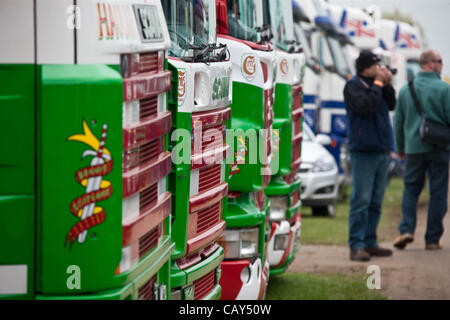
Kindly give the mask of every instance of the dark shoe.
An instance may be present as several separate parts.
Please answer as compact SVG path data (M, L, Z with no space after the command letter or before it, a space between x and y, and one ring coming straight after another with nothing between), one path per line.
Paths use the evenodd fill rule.
M370 259L370 255L363 249L355 249L350 251L350 260L357 261L369 261Z
M438 250L443 248L442 244L440 243L436 244L426 244L425 249L428 250Z
M408 244L413 242L414 240L414 236L410 234L406 233L401 235L396 238L393 244L397 249L404 249L407 245Z
M387 257L392 256L393 252L392 250L379 247L374 247L376 248L367 248L366 251L370 256L381 257Z

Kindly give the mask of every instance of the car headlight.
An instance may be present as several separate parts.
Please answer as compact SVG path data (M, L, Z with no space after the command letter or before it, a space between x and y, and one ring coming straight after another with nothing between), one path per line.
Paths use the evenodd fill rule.
M334 159L330 157L330 158L319 159L319 160L315 162L313 168L312 167L312 172L321 172L332 171L335 167Z
M225 252L225 259L237 259L253 257L258 254L259 234L259 228L253 228L251 229L229 229L225 230L224 234L219 241L220 245L224 248Z
M270 220L273 221L280 221L285 220L286 216L286 212L288 208L288 197L284 196L280 197L271 197L270 199L271 203L270 216Z

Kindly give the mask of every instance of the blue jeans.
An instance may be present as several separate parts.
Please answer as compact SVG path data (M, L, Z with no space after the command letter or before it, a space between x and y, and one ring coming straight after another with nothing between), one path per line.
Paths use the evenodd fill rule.
M373 248L378 247L376 232L381 214L381 208L387 183L389 159L389 152L358 152L352 151L350 155L353 183L352 192L350 202L349 227L349 245L351 250L362 248Z
M418 154L411 154L406 156L406 164L404 176L404 188L402 206L403 218L399 228L401 234L407 233L414 234L416 226L416 213L418 198L424 186L426 173L428 173L430 198L428 210L427 226L426 230L425 239L426 244L437 244L439 241L444 231L443 220L447 210L448 181L449 169L449 151L438 151Z

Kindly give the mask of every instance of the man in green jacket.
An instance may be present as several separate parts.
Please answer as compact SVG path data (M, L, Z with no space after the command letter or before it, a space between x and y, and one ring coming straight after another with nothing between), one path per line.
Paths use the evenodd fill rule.
M394 126L396 147L400 158L406 159L404 179L404 188L402 204L403 219L399 227L400 235L394 242L394 246L399 249L404 249L408 243L413 242L416 223L416 211L418 198L424 186L426 173L428 173L430 192L430 197L425 238L425 249L431 250L443 248L439 241L443 233L443 219L447 210L448 181L449 169L449 152L450 148L438 149L421 141L419 134L419 129L421 118L414 104L408 85L406 85L400 90L395 111ZM450 85L440 79L443 63L440 54L432 49L422 53L419 60L421 70L414 80L414 87L425 118L450 126Z

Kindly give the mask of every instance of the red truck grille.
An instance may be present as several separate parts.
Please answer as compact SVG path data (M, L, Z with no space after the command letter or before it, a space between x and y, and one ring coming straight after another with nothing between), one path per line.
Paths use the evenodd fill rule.
M302 102L302 89L301 85L298 85L293 87L293 93L294 103L293 108L294 110L300 108L301 108Z
M221 176L221 166L220 164L216 164L205 168L200 169L199 174L199 192L203 192L216 186L220 184Z
M158 70L158 52L150 52L148 53L141 53L140 56L139 60L140 64L139 72L141 73L152 72L157 72Z
M159 226L148 232L139 239L139 258L143 257L144 256L153 248L158 244L159 232Z
M293 183L296 179L297 174L297 170L293 170L289 175L284 176L284 181L288 184L289 184Z
M207 230L215 225L220 222L221 210L221 202L219 202L207 208L198 211L197 234L201 233Z
M292 147L292 161L294 161L300 158L301 154L301 143L294 143Z
M140 165L142 165L158 157L162 150L161 149L161 138L156 138L145 144L139 147L139 159Z
M294 122L294 131L293 135L296 135L300 133L301 131L302 118L299 119Z
M265 116L266 124L269 124L270 126L271 120L272 109L273 103L273 87L272 89L268 89L264 91L265 107Z
M264 206L266 202L266 199L264 190L263 189L259 191L254 193L254 199L255 203L259 210L261 210Z
M215 283L215 270L212 271L199 279L198 279L193 282L194 288L194 300L199 300L205 297L214 289Z
M272 89L268 89L264 91L265 107L265 125L266 133L265 131L266 147L266 153L265 157L267 158L271 153L271 140L270 129L271 125L273 122L273 88ZM267 161L267 159L265 159L265 164Z
M155 96L151 96L140 100L140 120L142 121L152 116L157 114L158 108L158 97L156 94Z
M156 159L163 150L164 137L158 137L143 145L139 147L124 151L124 158L123 162L124 172L138 166L139 165L144 165L153 160Z
M224 131L223 128L223 124L219 124L215 126L205 127L202 128L202 152L206 152L205 151L207 147L209 150L223 146L223 144L225 141ZM219 132L222 138L217 140L218 136Z
M294 192L293 192L291 196L292 196L292 201L291 206L293 206L297 204L299 200L299 193L300 191L298 190Z
M156 281L156 275L153 277L140 288L138 292L138 300L153 300L154 298L154 285Z
M142 213L155 204L158 198L158 183L155 183L146 189L140 192L139 197L140 213Z

